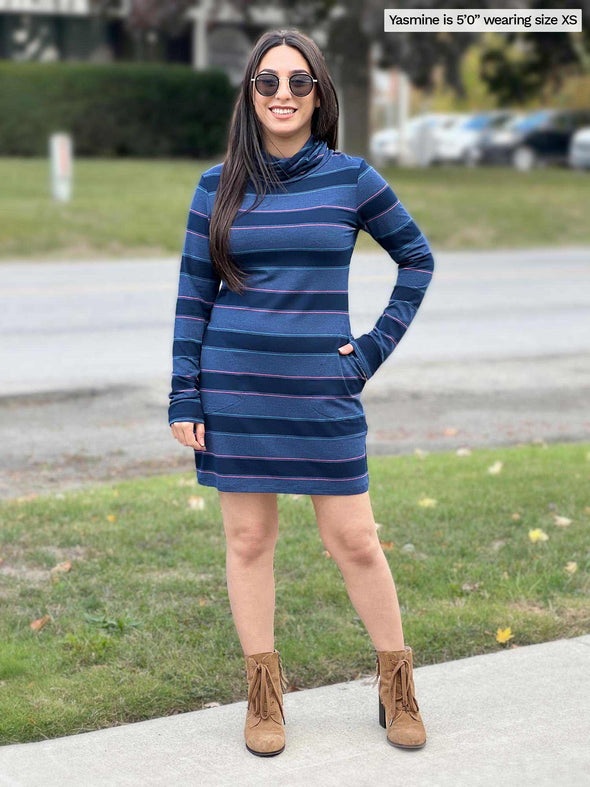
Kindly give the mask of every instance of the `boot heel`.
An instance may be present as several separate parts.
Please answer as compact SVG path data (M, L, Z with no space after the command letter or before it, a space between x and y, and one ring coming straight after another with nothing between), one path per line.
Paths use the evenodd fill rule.
M379 721L380 725L384 728L386 728L386 713L385 708L382 702L380 696L379 699Z

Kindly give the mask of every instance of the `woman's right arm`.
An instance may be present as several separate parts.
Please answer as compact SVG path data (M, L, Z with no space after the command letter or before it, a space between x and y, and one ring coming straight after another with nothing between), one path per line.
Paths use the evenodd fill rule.
M194 193L189 211L180 267L174 326L172 379L169 399L168 418L174 437L184 444L196 448L201 448L193 438L194 424L205 424L199 389L201 343L221 281L214 269L210 258L209 241L210 212L206 178L202 175Z

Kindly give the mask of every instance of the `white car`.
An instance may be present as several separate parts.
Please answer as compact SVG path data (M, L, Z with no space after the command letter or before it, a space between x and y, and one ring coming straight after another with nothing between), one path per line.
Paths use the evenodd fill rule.
M584 126L576 131L571 138L570 145L568 152L568 165L573 168L579 169L586 168L590 168L590 126Z
M440 132L437 156L438 162L445 162L460 163L471 166L477 164L479 144L482 138L504 123L514 114L506 109L473 113L466 116L461 120Z
M369 146L371 158L376 166L397 162L399 154L399 131L395 128L385 128L374 133L371 137Z

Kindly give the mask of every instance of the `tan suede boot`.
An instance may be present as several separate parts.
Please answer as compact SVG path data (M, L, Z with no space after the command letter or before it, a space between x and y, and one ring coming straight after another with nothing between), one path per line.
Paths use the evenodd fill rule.
M403 651L376 651L376 673L372 686L379 681L379 721L382 727L386 728L388 742L398 747L411 749L422 748L426 741L426 733L415 696L412 649L406 645Z
M272 756L281 753L285 747L283 700L282 692L289 686L284 675L279 650L269 652L262 652L246 656L246 667L248 683L248 707L244 731L246 746L251 753L261 756Z

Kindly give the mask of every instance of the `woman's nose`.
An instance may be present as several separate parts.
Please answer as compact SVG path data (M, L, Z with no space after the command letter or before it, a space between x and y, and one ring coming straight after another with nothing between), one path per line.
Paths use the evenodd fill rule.
M275 98L279 99L284 100L291 98L291 93L288 79L279 79L279 87L276 94L275 93Z

